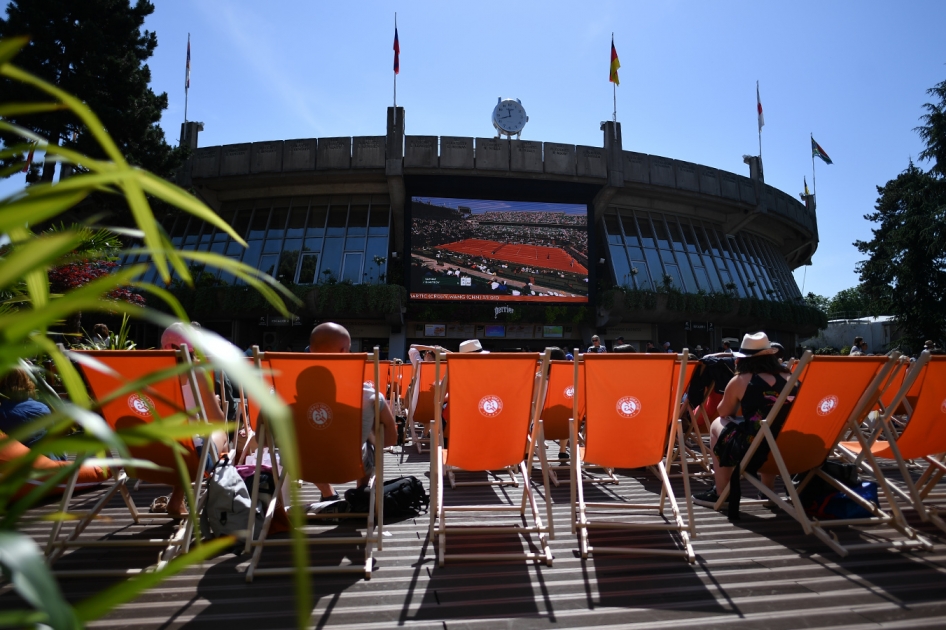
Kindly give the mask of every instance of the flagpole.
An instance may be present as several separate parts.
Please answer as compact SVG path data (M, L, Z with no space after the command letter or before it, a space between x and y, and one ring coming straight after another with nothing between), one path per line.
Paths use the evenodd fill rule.
M190 69L189 65L190 59L189 60L190 48L190 33L188 33L188 56L186 72L185 93L185 101L184 122L187 123L188 98L189 88L189 73Z
M396 92L397 72L394 72L393 86L393 105L394 103L393 112L393 122L396 127L397 122L396 119L397 115ZM395 32L397 37L397 26L396 11L394 15L395 19ZM397 51L395 54L398 55Z
M814 151L812 152L812 161L813 183L813 192L814 200L813 207L817 206L816 205L816 198L817 194L816 187L815 161ZM810 137L812 144L814 143L813 138L813 133L811 133Z
M613 92L613 131L615 140L617 140L617 130L616 107L616 91L617 83L612 82ZM612 50L614 45L614 35L612 31Z
M762 138L761 131L762 125L758 125L759 147L759 152L760 164L762 160ZM761 104L759 93L759 82L757 79L757 104Z

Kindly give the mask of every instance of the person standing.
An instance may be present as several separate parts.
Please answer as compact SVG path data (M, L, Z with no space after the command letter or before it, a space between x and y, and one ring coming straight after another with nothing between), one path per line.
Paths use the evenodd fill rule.
M592 335L592 345L587 348L586 352L591 353L607 353L607 348L601 344L600 337L597 335Z

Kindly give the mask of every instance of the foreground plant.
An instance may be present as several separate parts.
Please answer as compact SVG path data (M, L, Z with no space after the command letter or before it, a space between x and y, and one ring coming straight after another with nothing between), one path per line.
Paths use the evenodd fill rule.
M0 133L23 140L0 149L0 159L18 159L0 178L19 171L25 163L19 159L33 148L44 151L47 159L73 165L77 174L64 181L38 183L0 200L0 233L9 236L10 246L0 254L0 292L18 291L21 297L0 309L0 376L24 360L45 354L53 363L70 402L52 401L53 413L30 424L22 430L46 429L47 435L28 455L0 466L0 564L22 598L37 609L0 613L0 625L47 625L54 628L75 628L100 616L176 572L217 553L233 541L220 540L200 545L160 570L121 583L74 607L66 603L37 546L30 538L17 532L18 524L45 493L84 463L113 467L150 465L129 457L128 444L143 437L132 431L113 431L95 411L96 402L90 399L77 370L49 336L49 328L82 311L108 312L165 326L176 320L189 321L178 300L163 287L138 280L153 266L166 287L173 271L188 286L194 283L188 266L195 262L224 270L258 291L278 312L290 317L286 302L299 300L272 278L242 264L208 252L177 252L156 220L148 201L151 196L209 223L246 245L230 226L193 196L151 173L129 165L95 114L76 98L10 63L27 42L27 38L0 39L0 75L35 89L49 100L30 102L0 102ZM53 219L94 194L121 195L138 230L122 232L138 238L151 262L113 269L65 289L61 296L50 291L50 270L71 264L73 253L87 235L81 226L37 234L33 227ZM263 388L261 380L238 349L211 332L188 327L186 337L205 362L225 371L260 405L283 444L295 445L290 415L284 403ZM9 118L67 109L108 158L94 159L52 142L10 122ZM303 519L297 486L291 486L298 625L306 626L310 610L305 541L301 533ZM16 493L33 473L31 465L39 453L69 446L85 453L25 497L16 500ZM118 299L128 287L164 302L174 316ZM298 477L298 454L294 446L279 453L292 478ZM162 430L169 445L182 431L168 417ZM208 433L218 427L191 425L188 431ZM82 437L65 437L77 424L83 431ZM117 457L93 458L93 453L111 451ZM0 438L0 447L22 432ZM144 388L148 379L128 387Z

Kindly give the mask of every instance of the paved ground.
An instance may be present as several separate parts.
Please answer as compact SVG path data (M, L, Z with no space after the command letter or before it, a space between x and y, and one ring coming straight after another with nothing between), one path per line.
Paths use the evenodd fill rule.
M687 565L683 560L642 557L610 557L581 560L568 526L568 487L552 489L557 537L552 543L554 567L522 563L466 563L437 568L434 550L424 541L427 521L424 517L387 523L384 551L377 556L374 578L313 576L313 626L372 628L567 628L588 626L646 628L897 628L946 627L946 535L924 526L936 543L934 551L909 553L882 550L839 558L789 518L760 507L748 510L737 524L707 509L697 507L696 565ZM248 585L244 579L246 560L228 553L173 578L97 622L91 627L152 628L208 627L223 628L279 628L294 626L291 579L262 577ZM61 569L147 566L155 552L127 550L105 552L87 549L71 553L56 566ZM645 471L620 471L620 486L588 487L589 499L609 495L640 502L657 491L655 479ZM120 530L123 535L149 536L170 526L155 522L134 528L118 500L107 510L110 519L96 523L88 534L94 538ZM386 477L413 474L427 482L428 456L411 452L386 455ZM483 487L447 490L447 500L499 501L506 495L518 502L518 491ZM674 544L668 534L595 535L593 543L617 545L629 542L669 548ZM520 547L516 538L496 537L484 540L454 541L449 548L455 552ZM72 601L82 600L111 583L99 578L63 581L63 590ZM313 556L312 561L339 565L360 554L354 546L333 555ZM263 563L272 567L289 562L286 551L268 550ZM135 493L137 504L146 505L163 489L149 486ZM867 533L841 532L842 537L870 538L890 533L872 527ZM34 521L25 530L41 541L48 525ZM16 605L16 598L6 586L0 607ZM315 488L307 484L303 490L308 500L316 500ZM36 515L54 510L49 506L35 511Z

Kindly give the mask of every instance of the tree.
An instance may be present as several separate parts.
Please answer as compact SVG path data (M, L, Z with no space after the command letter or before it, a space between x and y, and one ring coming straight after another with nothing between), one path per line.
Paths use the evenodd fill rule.
M811 307L815 308L827 314L829 309L829 305L830 301L827 297L809 292L804 299L806 304Z
M914 129L926 143L927 147L920 155L921 159L934 161L932 170L942 176L946 176L946 81L943 81L926 92L939 98L939 103L927 103L923 106L929 112L920 118L925 124Z
M18 56L18 66L77 96L94 110L129 162L167 178L183 162L184 152L169 146L158 123L168 104L167 93L156 94L150 89L151 71L145 62L153 53L157 45L156 33L142 29L145 18L155 10L148 0L137 0L133 6L126 0L12 0L7 7L7 19L0 19L0 38L21 35L30 35L30 43ZM69 147L95 158L105 157L95 140L68 111L9 117L9 121L27 128L55 143ZM26 84L0 79L0 91L6 100L24 102L36 99L36 91ZM6 146L12 145L11 136L0 136Z
M917 168L912 162L905 171L882 187L878 187L879 198L874 212L864 217L880 226L872 230L873 240L854 242L859 251L870 257L858 263L857 267L864 291L874 301L882 301L888 305L912 347L920 347L924 339L943 337L946 330L946 179Z
M828 311L829 317L838 319L864 317L869 315L873 316L887 314L885 306L882 301L876 302L872 300L870 294L864 286L860 285L839 292L829 300Z

